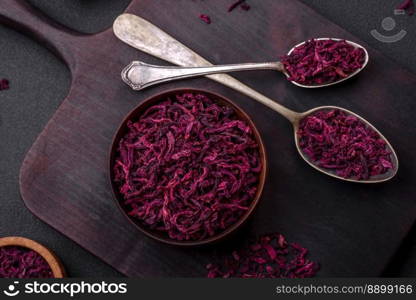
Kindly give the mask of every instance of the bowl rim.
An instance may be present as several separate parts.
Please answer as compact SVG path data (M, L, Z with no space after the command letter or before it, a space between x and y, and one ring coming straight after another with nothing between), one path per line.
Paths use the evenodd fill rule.
M261 135L252 119L242 108L226 97L217 93L208 90L195 88L186 88L179 88L169 89L155 94L148 97L127 113L116 130L111 142L108 160L108 178L111 187L113 198L118 208L124 216L132 224L141 232L152 239L166 244L178 246L199 246L213 243L221 240L235 232L238 229L247 221L257 207L261 198L266 180L268 171L268 161L265 146ZM182 93L186 92L207 94L224 105L228 105L234 108L239 117L248 123L253 132L255 139L259 146L259 154L262 165L262 170L259 175L259 182L257 188L257 192L255 197L251 203L249 208L240 219L225 230L213 236L202 240L192 241L180 241L158 235L147 229L130 218L125 211L119 200L119 194L113 179L113 163L115 156L117 146L120 136L128 121L135 117L137 118L140 113L143 113L144 109L161 100L161 98L171 94Z
M15 246L29 249L36 252L43 257L48 264L51 269L53 274L53 278L62 278L66 277L66 272L64 267L60 259L56 255L56 254L46 247L39 243L31 239L23 237L17 236L12 236L8 237L4 237L0 238L0 248L5 247L11 246Z

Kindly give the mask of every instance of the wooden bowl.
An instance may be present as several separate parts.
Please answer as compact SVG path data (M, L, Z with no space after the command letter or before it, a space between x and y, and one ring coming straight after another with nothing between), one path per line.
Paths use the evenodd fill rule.
M12 246L16 246L24 248L27 248L36 252L43 257L50 267L52 271L54 278L65 278L66 274L65 270L61 262L57 256L50 250L42 245L30 239L22 237L5 237L0 239L0 247Z
M114 197L118 206L122 213L137 229L155 240L172 245L187 246L197 246L212 243L223 239L229 235L246 222L257 206L263 190L265 182L267 170L267 159L264 144L258 131L250 117L239 107L230 100L220 95L208 91L196 89L187 88L185 89L179 89L171 90L158 94L147 99L130 112L122 122L115 135L111 146L109 160L109 169L110 181ZM259 146L259 153L261 162L263 167L259 177L257 192L249 208L239 220L225 230L211 237L202 240L190 241L180 241L169 238L165 233L152 230L148 228L137 220L130 218L125 211L122 206L123 197L119 192L117 185L113 180L114 176L113 169L118 145L120 140L126 133L128 128L127 123L129 120L134 121L138 120L142 113L151 106L169 97L179 93L185 93L187 92L204 94L214 100L221 105L231 106L235 111L240 120L244 120L251 128L254 134L255 139Z

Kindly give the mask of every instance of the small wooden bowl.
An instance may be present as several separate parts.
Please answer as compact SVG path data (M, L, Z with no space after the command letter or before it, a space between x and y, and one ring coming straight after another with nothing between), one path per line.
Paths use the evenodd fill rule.
M123 215L139 230L148 236L158 241L172 245L185 246L197 246L212 243L223 239L228 236L244 224L256 208L261 197L265 182L267 170L267 159L264 144L258 131L250 117L239 107L230 100L220 95L204 90L187 88L183 89L170 90L151 97L144 101L129 113L122 122L115 135L111 146L109 158L109 178L115 200ZM259 150L260 160L263 167L259 177L257 192L249 208L239 220L225 230L211 237L202 240L194 241L179 241L169 238L166 234L150 229L146 227L138 221L130 218L124 210L122 205L123 197L119 192L116 183L112 180L114 177L113 168L120 139L127 133L127 121L137 121L141 115L145 111L151 106L167 98L167 97L186 92L204 94L213 99L220 104L230 106L234 109L239 119L244 120L252 129L255 139L259 146Z
M52 271L54 278L65 278L66 274L65 270L61 262L57 256L53 252L42 245L30 239L22 237L5 237L0 239L0 247L12 246L16 246L24 248L27 248L36 252L43 257L50 267Z

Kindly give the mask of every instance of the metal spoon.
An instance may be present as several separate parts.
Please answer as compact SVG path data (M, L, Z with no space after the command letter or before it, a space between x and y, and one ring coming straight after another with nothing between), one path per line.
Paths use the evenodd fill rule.
M329 106L323 106L312 109L302 113L293 111L272 100L230 76L225 74L207 75L207 77L244 94L249 97L263 104L282 115L292 123L294 131L295 143L298 151L303 159L310 165L324 174L343 180L347 181L363 183L377 183L386 181L394 177L397 172L399 166L397 156L392 146L382 134L372 125L366 120L352 112L341 107ZM300 148L297 132L299 128L300 121L307 116L319 110L326 110L329 109L340 109L359 118L380 135L381 138L385 140L391 153L392 162L395 168L390 172L364 180L358 180L341 177L332 172L317 166L307 158ZM209 62L187 47L154 25L140 17L130 14L123 14L116 19L113 26L113 30L116 36L124 42L146 53L177 65L198 67L205 66L213 66Z
M235 72L240 71L263 70L276 70L284 73L289 78L290 76L281 62L251 63L221 65L202 67L186 67L164 66L151 65L140 61L134 61L122 71L122 79L135 90L141 90L148 87L165 82L182 79L213 74ZM363 49L365 54L365 60L362 67L346 77L330 83L317 85L305 85L294 81L290 81L294 84L300 87L307 88L316 88L325 87L340 83L355 76L365 68L369 60L369 56L367 50L359 44L346 40L346 42L354 47ZM289 56L294 50L296 48L304 44L306 42L302 42L291 49L288 53ZM329 38L318 38L315 40L332 40L341 41L341 39Z

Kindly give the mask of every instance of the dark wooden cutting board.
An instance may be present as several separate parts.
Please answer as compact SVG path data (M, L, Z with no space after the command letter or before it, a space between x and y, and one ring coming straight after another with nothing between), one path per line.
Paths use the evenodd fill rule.
M19 1L3 0L0 4L0 21L33 36L56 52L68 65L72 74L72 86L68 95L27 154L22 166L20 177L21 195L28 208L44 221L126 275L147 277L182 276L206 276L204 265L240 245L250 236L270 231L280 231L290 239L311 249L311 258L322 263L321 276L379 276L413 223L416 215L416 187L414 183L416 143L414 92L416 76L407 72L373 49L369 49L371 60L369 66L359 77L339 86L316 90L300 89L287 82L281 74L268 71L237 74L237 78L290 108L301 111L320 105L338 105L355 111L374 123L396 147L401 164L398 176L390 182L377 185L349 184L320 174L302 161L296 152L291 125L276 113L242 95L204 78L172 83L135 93L120 81L120 70L131 61L137 59L156 64L164 63L124 44L115 38L111 29L92 35L78 34L53 23ZM270 172L259 208L249 223L234 237L218 245L192 249L172 247L150 240L136 230L117 209L111 194L107 167L110 144L117 127L126 114L144 99L160 91L179 87L204 88L224 95L237 103L250 114L264 138L270 161ZM126 10L148 19L214 63L231 63L274 60L293 45L308 38L330 36L360 41L298 1L252 1L252 9L246 12L239 9L227 14L228 0L193 1L185 0L135 0ZM200 13L210 14L213 23L209 26L198 19Z

